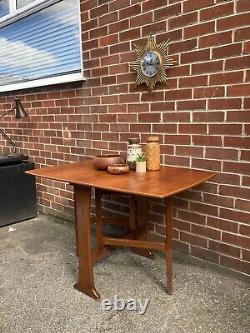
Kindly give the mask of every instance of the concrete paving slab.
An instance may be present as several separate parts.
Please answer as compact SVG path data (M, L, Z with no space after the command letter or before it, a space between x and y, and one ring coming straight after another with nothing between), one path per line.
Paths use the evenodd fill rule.
M160 333L192 333L227 332L242 333L250 331L250 286L249 281L237 274L232 274L230 271L180 253L175 254L174 268L175 274L174 287L175 291L173 296L169 296L164 292L165 280L165 257L161 254L157 254L157 259L153 261L140 257L126 249L117 249L108 257L96 264L94 269L96 286L103 299L113 300L115 295L126 300L131 298L135 299L150 300L146 313L142 316L136 311L105 311L100 308L100 302L91 299L72 288L77 276L77 261L75 255L75 245L73 224L42 215L35 219L10 226L16 231L9 232L9 225L0 229L0 333L61 333L99 333L108 332L123 333L127 332Z

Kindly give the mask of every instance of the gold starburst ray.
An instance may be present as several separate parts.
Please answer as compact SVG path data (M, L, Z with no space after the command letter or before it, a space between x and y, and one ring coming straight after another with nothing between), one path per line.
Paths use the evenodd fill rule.
M136 85L142 84L146 84L151 93L154 88L157 82L166 83L168 79L166 72L167 69L173 65L173 61L167 54L169 43L169 39L158 44L156 42L150 33L145 47L139 46L141 45L134 44L135 52L138 58L130 64L131 68L137 72ZM155 52L160 59L160 67L157 73L153 76L148 76L143 72L142 67L142 60L145 54L150 51Z

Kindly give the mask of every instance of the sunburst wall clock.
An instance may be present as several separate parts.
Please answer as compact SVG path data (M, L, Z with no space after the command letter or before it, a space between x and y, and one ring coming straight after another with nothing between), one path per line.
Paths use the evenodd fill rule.
M136 85L145 84L151 93L157 82L166 83L168 79L166 72L167 69L173 65L172 59L167 55L167 51L169 43L169 40L163 42L158 44L155 41L152 35L150 34L147 42L144 48L138 45L134 44L136 55L137 53L137 59L131 63L131 68L137 72Z

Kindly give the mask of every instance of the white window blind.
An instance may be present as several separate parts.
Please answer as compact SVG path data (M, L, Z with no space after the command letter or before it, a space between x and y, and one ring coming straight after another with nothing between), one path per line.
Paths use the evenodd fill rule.
M57 83L75 81L83 79L82 70L81 45L79 14L79 4L78 0L64 0L55 3L5 26L0 29L0 91L6 91ZM17 1L17 5L25 5L33 1Z

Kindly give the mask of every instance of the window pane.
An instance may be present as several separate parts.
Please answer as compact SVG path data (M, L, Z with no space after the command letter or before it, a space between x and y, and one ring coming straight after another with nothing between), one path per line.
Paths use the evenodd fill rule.
M17 9L18 9L22 7L35 1L36 0L16 0Z
M0 29L0 92L1 86L13 83L23 82L68 74L81 73L81 50L79 38L79 5L78 0L64 0L48 7L8 25Z
M9 0L0 0L0 18L8 14L9 12Z

